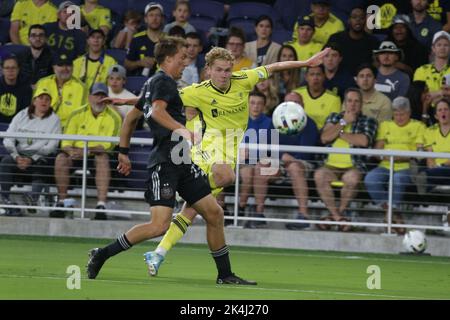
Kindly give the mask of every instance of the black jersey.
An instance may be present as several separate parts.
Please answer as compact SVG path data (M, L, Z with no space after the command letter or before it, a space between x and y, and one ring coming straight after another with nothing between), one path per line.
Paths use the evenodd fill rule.
M154 146L150 154L149 161L149 168L161 163L172 161L171 154L173 147L179 143L180 139L176 134L172 138L172 131L162 126L152 119L152 103L156 100L164 100L167 104L166 110L170 116L180 123L185 125L186 121L183 104L178 91L176 81L162 71L158 71L156 74L146 81L141 92L140 98L135 107L142 111L154 137Z

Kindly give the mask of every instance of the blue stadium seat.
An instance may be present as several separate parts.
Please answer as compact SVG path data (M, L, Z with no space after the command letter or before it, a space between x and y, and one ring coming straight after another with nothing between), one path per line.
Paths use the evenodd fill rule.
M16 55L20 55L21 54L27 50L29 50L29 47L25 45L11 44L6 44L8 45L1 46L0 49L1 53L0 54L2 57L7 56L12 54Z
M276 0L274 7L275 11L276 11L280 21L284 28L288 30L292 30L299 16L304 16L309 15L311 11L311 0Z
M127 77L127 80L125 84L125 88L136 95L139 95L143 85L148 78L144 76L129 76L131 77Z
M56 5L54 6L58 6L57 7L63 2L67 0L51 0L52 3ZM81 5L81 0L71 0L71 2L72 2L76 5Z
M135 190L143 190L146 188L145 184L147 177L147 169L148 157L151 150L152 146L148 145L144 145L132 144L130 147L129 157L133 168L129 176L126 177L126 181L128 188ZM133 137L140 138L152 138L153 136L151 132L147 130L137 130L133 132Z
M10 24L10 20L7 18L0 18L0 45L3 45L9 42L10 40L9 34Z
M368 1L364 0L331 0L331 9L332 13L342 20L345 26L346 24L352 9L353 8L357 6L364 7Z
M119 64L123 66L127 51L125 49L121 49L113 48L111 49L106 49L106 54L107 54L113 57L118 63Z
M200 16L196 17L192 17L189 19L189 23L194 26L197 32L201 32L206 33L210 30L211 27L215 27L217 24L216 20L210 17Z
M256 21L258 17L262 15L266 15L271 17L274 23L277 24L279 17L277 13L272 6L263 3L253 2L243 2L239 3L234 3L230 5L227 21L229 25L233 25L233 20L239 19L240 20L249 20Z
M255 20L251 19L236 18L231 21L229 26L232 27L237 27L241 28L244 32L246 37L247 42L251 41L256 40L255 25Z
M217 25L224 17L224 4L220 2L209 0L191 0L190 2L191 12L191 16L190 21L192 25L191 19L198 17L209 17L214 19Z
M285 42L293 40L292 39L292 30L279 29L275 29L274 31L273 29L272 35L271 37L272 41L282 44Z

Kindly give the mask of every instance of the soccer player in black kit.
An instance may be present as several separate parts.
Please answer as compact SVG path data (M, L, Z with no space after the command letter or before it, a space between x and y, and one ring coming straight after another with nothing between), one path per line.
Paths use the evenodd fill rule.
M224 234L223 211L213 196L202 171L191 161L185 161L187 156L183 151L189 152L191 144L199 142L196 136L185 127L186 118L184 114L183 103L178 93L176 80L180 78L186 65L186 44L184 39L179 38L165 37L155 46L155 58L160 67L159 71L145 83L140 96L135 106L127 115L124 121L120 137L118 171L127 176L131 170L131 164L127 155L132 133L139 118L143 115L148 123L154 136L154 147L150 153L148 169L149 171L148 188L145 194L146 200L150 205L151 221L135 226L120 236L112 243L103 248L95 248L89 251L90 258L87 267L88 278L95 279L106 260L115 255L130 248L134 245L146 240L159 236L165 233L171 222L176 192L206 220L207 241L218 270L217 284L228 284L256 285L256 282L245 280L237 276L232 272Z

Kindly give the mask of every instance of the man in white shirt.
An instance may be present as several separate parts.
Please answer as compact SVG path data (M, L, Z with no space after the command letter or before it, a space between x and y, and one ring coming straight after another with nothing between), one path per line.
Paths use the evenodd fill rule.
M136 98L136 95L124 88L126 81L126 70L122 65L116 64L118 65L114 65L109 69L108 74L107 82L109 91L109 97L114 98L124 98L122 99ZM127 112L133 108L133 105L116 105L112 107L117 111L118 111L123 120L125 117Z

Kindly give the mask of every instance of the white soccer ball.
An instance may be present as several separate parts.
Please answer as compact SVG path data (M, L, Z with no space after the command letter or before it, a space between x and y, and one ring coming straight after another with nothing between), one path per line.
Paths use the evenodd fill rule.
M293 102L283 102L276 107L273 114L272 119L273 124L275 129L277 129L280 133L290 135L296 134L302 131L305 127L307 123L307 116L303 108L300 104Z
M405 234L403 240L403 244L405 248L408 252L417 253L422 253L426 250L427 246L427 241L425 236L423 232L418 230L411 230Z

